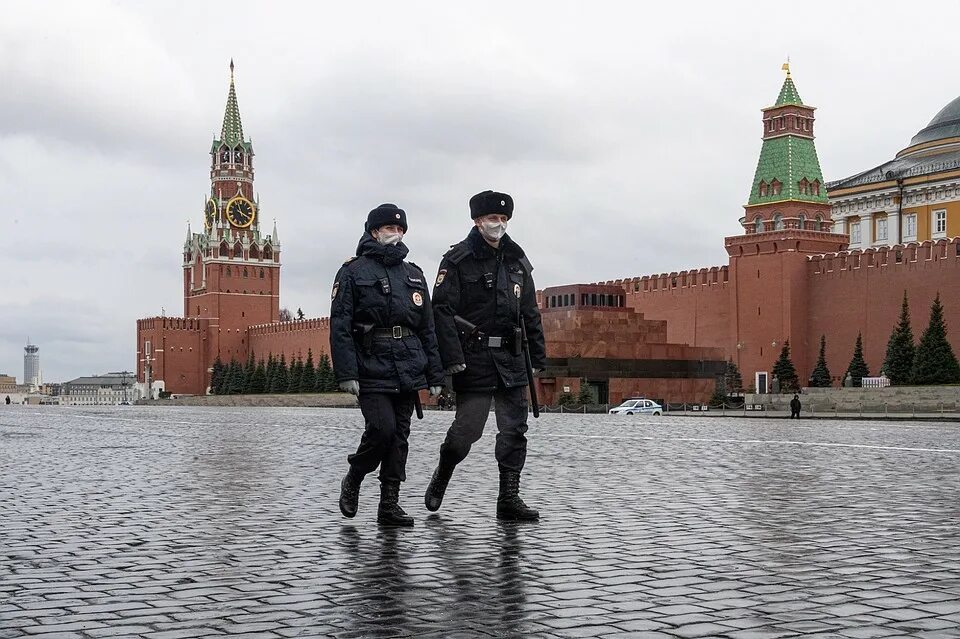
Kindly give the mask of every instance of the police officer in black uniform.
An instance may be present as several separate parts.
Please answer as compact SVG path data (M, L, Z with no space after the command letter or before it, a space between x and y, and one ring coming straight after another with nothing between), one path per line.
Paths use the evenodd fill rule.
M466 457L473 443L480 439L493 399L498 430L495 452L500 472L500 486L496 517L508 520L536 520L540 514L525 504L519 496L519 482L526 455L527 410L526 386L529 382L521 346L521 318L525 324L533 369L542 369L545 361L545 348L531 265L522 248L505 233L508 221L513 217L514 202L508 194L486 191L471 197L469 204L474 226L466 238L445 254L440 265L434 291L434 311L438 341L445 372L453 376L453 387L457 394L455 418L440 449L440 458L425 495L425 505L430 512L439 509L447 486L456 465Z
M342 390L357 395L366 426L356 453L348 456L349 470L341 482L340 509L344 517L353 518L357 512L359 491L364 476L380 467L381 496L378 511L378 523L411 527L414 522L398 504L400 482L404 481L411 418L419 390L428 388L433 397L442 391L443 373L434 328L434 320L424 274L415 264L404 261L409 249L401 241L408 228L405 212L393 204L383 204L370 212L354 258L347 261L337 273L332 293L331 322L331 351L335 377Z

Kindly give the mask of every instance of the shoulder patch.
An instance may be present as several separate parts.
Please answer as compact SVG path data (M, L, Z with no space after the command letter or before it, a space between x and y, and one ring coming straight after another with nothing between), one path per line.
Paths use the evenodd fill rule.
M449 251L443 255L445 258L454 264L458 264L471 254L472 252L466 242L460 242L459 244L453 245Z

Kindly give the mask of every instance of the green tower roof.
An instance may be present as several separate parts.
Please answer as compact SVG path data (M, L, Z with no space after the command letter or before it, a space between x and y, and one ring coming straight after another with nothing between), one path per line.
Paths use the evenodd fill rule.
M802 101L796 88L788 71L775 105L775 106L796 105L803 105Z
M231 77L228 95L223 122L220 141L232 147L233 147L243 142L243 133L241 119L236 94L233 75L234 65L232 59L230 65Z
M764 139L747 206L790 200L825 204L829 202L814 142L812 137L789 133ZM784 65L787 75L774 108L789 105L805 107L801 101L790 74L788 65ZM803 190L801 185L804 181L812 186ZM761 182L766 186L766 192L761 195ZM779 188L773 188L774 180L779 184Z

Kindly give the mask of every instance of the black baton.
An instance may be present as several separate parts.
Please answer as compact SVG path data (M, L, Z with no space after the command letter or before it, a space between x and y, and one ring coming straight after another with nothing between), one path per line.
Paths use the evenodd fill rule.
M419 391L414 391L414 403L416 414L418 419L423 420L423 410L420 398Z

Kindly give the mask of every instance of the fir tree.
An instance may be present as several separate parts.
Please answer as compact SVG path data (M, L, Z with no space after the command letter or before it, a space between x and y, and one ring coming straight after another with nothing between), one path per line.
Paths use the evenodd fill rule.
M286 392L291 393L296 393L300 392L300 382L302 378L303 364L299 354L296 359L291 361L288 379L288 387Z
M232 373L229 394L243 394L246 384L246 379L244 366L235 359L231 359L231 365Z
M790 358L790 347L789 340L785 340L779 358L773 366L772 373L780 381L780 388L782 392L795 392L799 390L799 382L796 370Z
M212 368L210 382L210 393L216 395L221 393L224 376L226 371L223 363L218 353Z
M732 358L727 361L723 378L723 386L725 395L742 392L743 388L742 377L738 367Z
M273 383L270 389L270 393L282 393L286 392L288 383L288 371L285 356L282 352L279 360L276 364L276 369Z
M825 335L821 335L820 346L818 359L811 375L810 386L825 388L832 386L832 380L831 375L826 363L825 356Z
M865 361L863 353L862 335L858 331L858 336L856 340L854 353L847 370L847 375L851 377L853 387L862 387L862 378L870 376L869 369Z
M579 393L577 397L577 403L584 405L585 404L593 404L594 401L590 386L586 379L581 379Z
M261 357L254 371L249 387L249 392L255 394L261 394L266 392L266 365L263 359Z
M326 353L322 353L319 359L317 377L317 381L319 392L336 392L338 388L331 365L329 357Z
M266 378L264 388L264 393L270 393L273 386L273 381L275 376L276 366L276 361L271 352L268 356L266 367Z
M302 372L300 384L300 392L305 393L312 393L316 391L316 373L312 355L312 350L308 348L308 356Z
M960 365L947 338L947 331L943 314L943 307L938 292L931 308L929 324L923 333L917 346L912 371L912 380L914 384L950 384L960 382Z
M254 354L251 350L244 371L244 380L243 393L247 394L252 392L251 388L256 368L256 362L254 358Z
M224 365L222 378L218 390L218 394L223 395L230 394L232 388L234 372L233 360L228 364Z
M907 294L905 290L898 323L892 332L888 341L886 356L883 367L884 374L889 378L892 385L905 385L911 382L913 365L916 351L910 318Z

